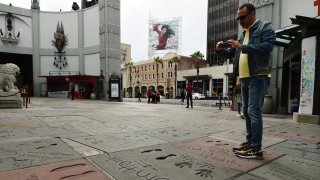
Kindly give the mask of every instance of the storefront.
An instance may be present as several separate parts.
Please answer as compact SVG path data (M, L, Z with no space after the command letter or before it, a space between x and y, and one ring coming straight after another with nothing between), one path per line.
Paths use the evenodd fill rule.
M320 16L313 18L301 16L297 16L291 19L293 25L280 29L276 31L277 40L276 45L279 46L284 47L283 60L283 70L282 83L283 81L281 92L280 106L286 107L288 113L292 113L296 112L296 120L305 122L310 116L313 123L319 124L320 94L319 90L320 84L320 28Z
M99 76L82 75L54 75L50 76L39 76L45 78L46 78L46 84L42 84L42 93L40 93L44 96L55 98L66 98L70 96L71 88L73 86L74 86L75 92L75 98L78 99L90 99L92 93L96 94L97 87L97 83L99 78Z

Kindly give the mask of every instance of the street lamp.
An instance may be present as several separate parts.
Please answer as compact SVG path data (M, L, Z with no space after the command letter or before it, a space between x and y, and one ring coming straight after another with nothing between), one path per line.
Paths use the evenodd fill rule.
M139 74L139 67L133 67L135 70L136 75L135 76L136 82L138 86L138 94L140 91L140 87Z

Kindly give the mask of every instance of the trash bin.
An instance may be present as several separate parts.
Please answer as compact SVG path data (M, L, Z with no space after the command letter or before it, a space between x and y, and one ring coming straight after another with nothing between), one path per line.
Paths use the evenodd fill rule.
M291 104L291 113L298 112L298 105L296 104Z

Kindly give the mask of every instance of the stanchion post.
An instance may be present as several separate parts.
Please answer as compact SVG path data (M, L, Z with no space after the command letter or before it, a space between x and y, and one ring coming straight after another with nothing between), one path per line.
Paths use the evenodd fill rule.
M219 110L223 110L221 109L222 103L222 93L219 94L219 100L220 98L219 102L220 100L219 105Z

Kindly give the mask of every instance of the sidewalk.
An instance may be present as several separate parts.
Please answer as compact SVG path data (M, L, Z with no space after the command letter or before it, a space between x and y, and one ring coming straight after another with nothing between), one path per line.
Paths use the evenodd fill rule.
M320 126L297 123L288 117L264 116L264 133L263 144L264 160L247 160L238 158L233 155L232 148L244 140L245 121L237 117L235 111L230 111L229 107L223 106L222 110L210 105L215 101L197 100L193 109L188 109L179 104L180 100L161 100L161 104L147 104L146 99L142 99L142 103L134 102L114 102L109 102L94 100L77 100L45 98L33 98L28 109L0 109L0 179L11 180L26 179L30 180L41 179L47 180L60 179L68 180L73 179L93 180L106 179L129 180L161 180L238 179L317 179L320 175Z

